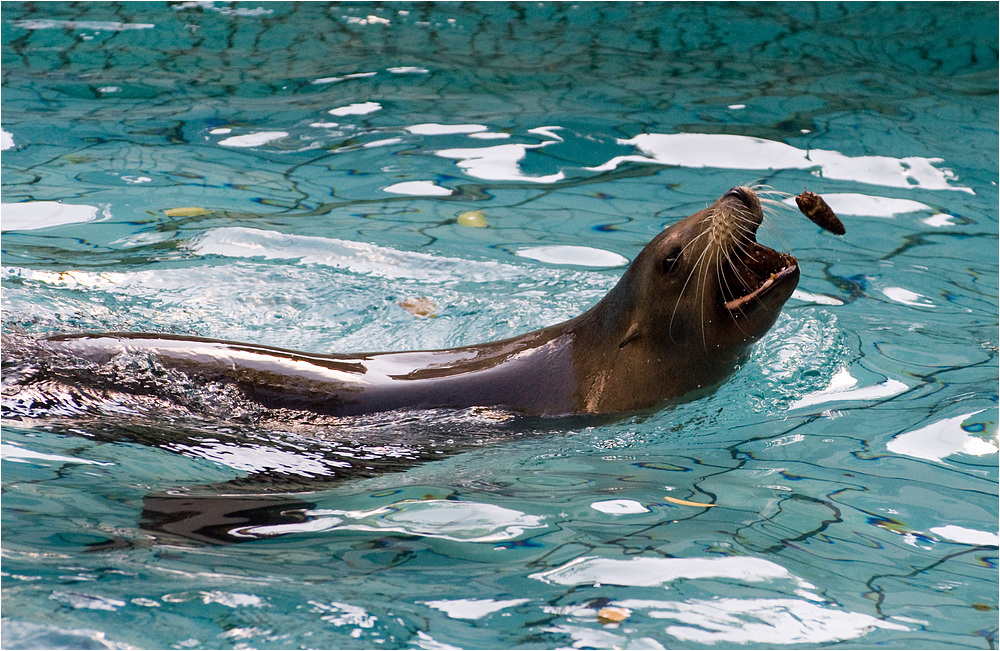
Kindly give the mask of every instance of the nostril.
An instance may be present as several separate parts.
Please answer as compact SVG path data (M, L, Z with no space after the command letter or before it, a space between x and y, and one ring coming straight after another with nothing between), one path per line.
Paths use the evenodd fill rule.
M751 193L745 187L735 187L728 191L724 196L727 197L734 197L749 205L751 202Z

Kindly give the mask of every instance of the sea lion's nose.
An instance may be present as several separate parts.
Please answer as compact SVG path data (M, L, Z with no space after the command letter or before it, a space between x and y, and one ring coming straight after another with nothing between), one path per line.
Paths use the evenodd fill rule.
M733 197L737 198L745 204L749 206L752 206L756 198L752 191L745 187L739 186L731 189L725 193L724 197Z
M727 208L728 203L728 210L722 210L720 214L725 214L731 212L739 216L739 222L743 228L750 228L753 233L763 220L763 215L760 201L755 193L751 188L743 186L737 186L725 193L719 201L720 208Z

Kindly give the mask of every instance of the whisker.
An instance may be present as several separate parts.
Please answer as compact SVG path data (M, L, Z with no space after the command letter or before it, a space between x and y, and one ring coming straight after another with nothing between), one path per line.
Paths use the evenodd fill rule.
M720 263L717 267L716 271L720 286L725 291L735 294L728 285L728 282L722 268L720 258ZM748 337L748 333L743 328L739 321L732 315L732 320L741 333ZM732 267L732 249L726 249L726 263ZM742 278L740 278L740 279L742 283Z
M695 277L704 257L710 250L711 246L705 246L698 258L693 264L690 272L685 280L684 284L678 294L668 327L668 331L672 331L674 321L682 299L690 284L692 278ZM706 229L685 246L681 251L685 250L703 237L711 238L710 229ZM694 291L698 291L697 283Z
M700 278L701 289L700 293L701 307L700 311L701 319L701 335L704 350L708 351L707 339L706 314L706 298L708 294L708 288L709 276L712 265L710 260L708 264L703 264L703 273ZM718 256L721 250L718 247L711 253L717 257L715 263L718 264Z

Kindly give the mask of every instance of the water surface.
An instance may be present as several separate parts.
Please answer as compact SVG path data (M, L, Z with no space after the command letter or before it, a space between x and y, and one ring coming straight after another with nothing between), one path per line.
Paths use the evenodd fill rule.
M3 425L3 645L7 648L731 648L995 648L997 627L997 6L989 3L839 4L592 3L322 4L321 3L3 3L2 28L4 420ZM799 257L803 280L777 323L730 382L703 400L614 423L519 427L493 411L421 412L338 420L259 412L232 392L172 382L174 402L17 384L32 368L22 342L55 331L128 330L200 335L322 352L453 347L517 334L576 316L613 286L628 261L661 229L746 182L823 194L848 226L843 239L820 231L791 208L774 212L760 231L761 241ZM165 381L139 359L122 359L117 370L145 383Z

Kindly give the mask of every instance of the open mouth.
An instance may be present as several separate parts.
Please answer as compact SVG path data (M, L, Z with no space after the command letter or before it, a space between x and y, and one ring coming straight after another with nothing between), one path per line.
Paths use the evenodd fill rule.
M786 287L790 282L794 288L798 278L797 259L791 255L778 252L757 242L756 233L764 218L760 200L752 188L736 187L727 192L718 202L718 218L733 221L739 228L725 229L734 234L729 253L725 258L726 264L719 277L724 307L734 316L746 316L767 305L777 289ZM786 293L780 300L788 299Z
M783 285L785 281L794 278L798 273L797 260L793 256L775 251L754 241L752 236L742 241L739 248L741 255L735 256L728 272L722 279L722 286L725 308L734 313L748 313L765 304L765 297L775 289Z

